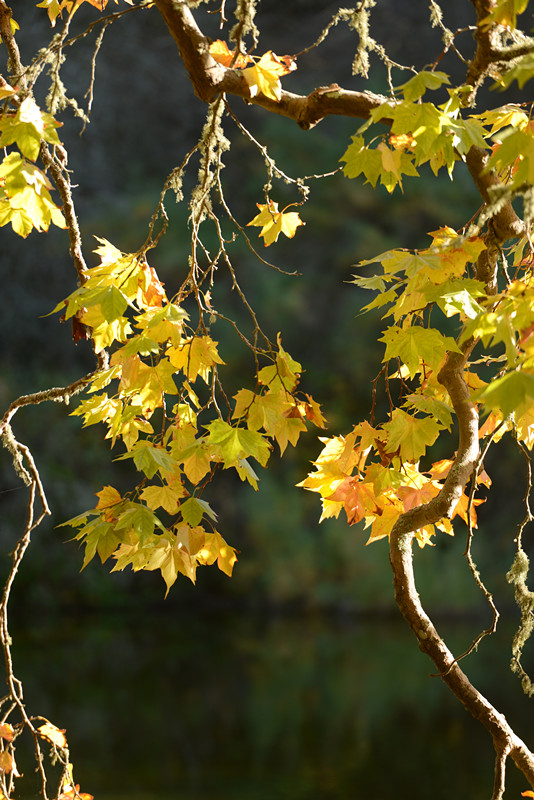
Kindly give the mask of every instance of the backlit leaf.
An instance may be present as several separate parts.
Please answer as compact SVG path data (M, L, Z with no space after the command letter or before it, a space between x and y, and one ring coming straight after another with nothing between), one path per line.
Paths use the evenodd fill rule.
M67 747L67 741L65 735L65 730L58 728L50 722L48 720L46 723L38 727L37 731L41 737L54 744L62 748Z
M271 200L268 204L256 204L261 212L248 223L249 226L257 226L262 228L259 235L263 237L265 246L268 246L277 240L281 232L290 239L294 236L298 226L306 224L300 218L298 212L292 212L278 211L278 204Z

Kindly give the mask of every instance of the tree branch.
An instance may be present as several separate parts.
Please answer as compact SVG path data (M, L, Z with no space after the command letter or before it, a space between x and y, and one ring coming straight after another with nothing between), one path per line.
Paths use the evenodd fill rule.
M209 53L210 40L201 32L186 2L179 0L156 0L156 5L177 45L196 94L202 101L210 103L221 93L228 93L242 98L245 102L260 106L271 112L291 118L303 129L310 129L326 116L337 115L367 119L371 111L387 100L385 96L368 92L359 92L342 89L336 84L317 88L306 97L283 90L279 102L261 95L251 97L248 85L240 70L227 68L215 61Z
M503 797L501 788L504 778L504 763L508 754L534 789L534 755L525 744L514 732L507 721L469 681L422 607L415 585L412 546L415 531L421 527L452 516L456 505L477 464L479 456L479 440L478 413L462 374L476 341L471 339L463 343L460 353L450 352L438 375L438 380L448 392L458 421L459 431L458 448L455 459L439 494L429 502L402 514L393 528L390 537L390 562L392 567L396 601L402 613L418 640L419 648L431 658L443 680L474 718L480 721L492 736L497 754L493 800ZM510 227L506 228L503 218L499 220L499 235L494 231L488 235L486 255L477 265L477 278L485 281L487 294L496 292L497 245L514 235L516 220L510 215ZM487 175L481 176L474 156L472 165L476 183L481 185L489 179Z

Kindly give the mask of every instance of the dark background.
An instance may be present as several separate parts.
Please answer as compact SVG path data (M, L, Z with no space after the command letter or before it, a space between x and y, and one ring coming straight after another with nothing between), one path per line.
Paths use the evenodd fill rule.
M492 780L492 744L442 687L396 615L385 541L365 548L366 534L341 519L319 525L319 498L294 487L306 474L319 449L315 431L305 435L297 451L273 457L256 493L225 476L209 492L224 537L241 552L232 580L216 570L200 570L196 587L179 580L164 602L164 584L157 574L112 573L95 561L79 574L83 555L59 523L94 505L94 493L107 483L127 489L131 477L96 427L85 429L59 404L23 408L14 419L15 434L33 451L54 513L37 531L14 589L11 608L16 671L24 680L29 707L66 729L81 789L106 800L180 797L184 800L266 798L411 798L489 797ZM381 367L380 316L357 316L370 297L349 283L356 262L394 247L426 247L426 233L446 224L459 228L475 213L481 200L460 164L453 182L428 173L392 196L338 175L312 183L311 200L300 210L307 227L266 251L269 259L302 277L286 277L258 263L242 245L234 247L234 265L267 333L283 332L285 348L306 368L301 386L323 404L331 435L345 432L370 412L371 380ZM156 10L126 15L107 31L98 59L92 122L80 137L81 122L66 110L59 136L67 144L88 260L95 233L127 252L139 248L165 179L199 137L206 109L193 93L173 43ZM69 328L47 313L77 285L63 230L19 240L7 226L1 230L0 271L2 286L0 403L4 407L21 394L68 383L93 368L94 358L83 341L74 347ZM504 577L513 557L513 537L524 510L515 503L524 493L523 461L506 445L486 465L497 489L483 508L473 554L507 618L498 635L469 659L467 671L527 737L532 712L507 664L515 619L512 593ZM459 524L457 536L415 554L421 594L450 635L454 652L463 652L490 617L461 558L465 533ZM232 99L231 107L292 177L334 170L359 122L329 118L310 131ZM429 28L427 3L377 2L373 33L392 59L421 69L442 50L439 31ZM300 59L298 71L284 79L284 86L300 93L334 81L348 88L387 92L384 68L373 55L370 81L350 75L357 36L340 24L321 47ZM310 44L335 12L337 3L263 1L257 21L262 33L259 51L296 52ZM224 184L235 216L243 225L253 217L265 178L261 156L227 118L224 127L234 146L225 159ZM168 195L166 207L174 224L150 260L171 293L186 272L188 251L187 208ZM5 451L0 456L0 507L5 571L23 523L27 499ZM14 10L24 62L51 36L45 12L27 3ZM212 330L227 366L222 376L236 389L250 381L251 358L219 322ZM93 36L71 47L62 79L81 104L89 83ZM444 21L453 28L474 23L470 2L448 2ZM292 188L278 181L271 195L282 205L300 198ZM218 303L241 318L223 275ZM465 67L446 55L439 67L458 79ZM95 17L96 10L82 8L74 19L73 32ZM203 29L219 38L216 19L200 11ZM513 776L509 797L527 787ZM48 89L44 79L37 89L41 103ZM193 186L196 166L186 178L185 189ZM458 40L469 56L469 34ZM397 85L411 74L394 72Z

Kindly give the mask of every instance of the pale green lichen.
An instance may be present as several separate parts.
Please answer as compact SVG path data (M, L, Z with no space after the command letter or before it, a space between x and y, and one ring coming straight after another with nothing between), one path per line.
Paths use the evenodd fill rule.
M369 69L369 53L377 48L376 42L370 35L370 11L376 4L375 0L362 0L356 9L339 9L340 18L345 18L349 27L355 31L359 37L359 44L352 65L352 74L367 77Z
M224 134L221 122L224 110L224 106L219 97L209 108L206 120L199 143L199 148L201 155L201 162L198 175L198 182L191 194L190 206L192 217L198 225L211 209L210 194L213 187L216 182L219 172L224 166L221 159L222 153L230 148L230 143Z
M1 440L4 447L12 454L14 469L16 473L28 487L31 483L31 476L23 465L22 456L11 428L9 424L3 424L1 430Z
M257 4L258 0L238 0L234 15L237 21L230 32L229 37L230 41L235 41L239 44L247 34L251 34L253 39L254 45L257 45L259 37L259 31L254 21L257 9Z
M510 666L512 671L520 676L523 690L527 696L534 696L534 684L521 665L521 659L524 646L534 630L534 593L528 589L527 580L529 569L529 559L524 550L519 545L512 565L506 576L508 582L514 585L515 599L521 613L521 622L512 642L512 657Z

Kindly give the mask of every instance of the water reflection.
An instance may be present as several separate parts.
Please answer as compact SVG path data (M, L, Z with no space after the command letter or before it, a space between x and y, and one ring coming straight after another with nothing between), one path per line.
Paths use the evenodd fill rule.
M180 611L146 614L131 612L100 618L90 614L77 619L41 620L39 626L14 625L16 664L25 683L27 704L67 730L79 782L99 800L290 800L318 800L356 798L375 800L449 800L453 797L486 800L492 793L492 743L435 678L428 678L431 664L419 653L401 622L329 618L261 617L238 613L191 613L185 608ZM527 728L519 734L527 736L531 711L514 678L506 674L506 658L484 645L472 664L475 674L514 721ZM456 626L452 634L460 652L474 630ZM509 794L511 798L527 787L510 766ZM490 678L503 668L505 679L492 689Z

